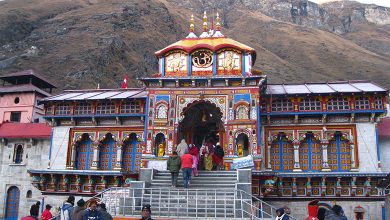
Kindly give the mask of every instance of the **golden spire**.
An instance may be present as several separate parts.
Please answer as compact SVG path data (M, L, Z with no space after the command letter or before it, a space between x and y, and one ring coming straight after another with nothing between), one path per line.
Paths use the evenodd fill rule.
M221 27L219 14L217 11L216 24L216 31L220 31L220 25Z
M192 13L190 21L190 32L194 32L194 16Z
M204 11L203 22L203 31L206 32L208 31L207 19L207 15L206 11Z

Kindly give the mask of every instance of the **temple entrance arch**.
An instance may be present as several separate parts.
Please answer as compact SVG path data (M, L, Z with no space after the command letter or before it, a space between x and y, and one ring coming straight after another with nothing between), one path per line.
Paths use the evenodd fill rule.
M220 142L220 145L223 146L224 129L224 125L222 120L223 114L220 108L213 103L207 100L196 100L185 107L181 113L181 115L183 118L179 124L178 129L178 137L177 144L184 138L188 144L194 143L199 149L205 140L211 140L213 144Z
M249 138L247 134L243 132L242 132L238 134L236 138L236 155L240 157L244 157L249 155L250 153Z

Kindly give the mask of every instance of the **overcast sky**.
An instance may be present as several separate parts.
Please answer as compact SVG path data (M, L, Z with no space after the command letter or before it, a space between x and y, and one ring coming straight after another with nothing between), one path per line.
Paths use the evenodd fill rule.
M374 4L382 6L390 7L390 0L357 0L355 1L367 4ZM336 1L334 0L308 0L310 1L318 3L328 2L331 1Z

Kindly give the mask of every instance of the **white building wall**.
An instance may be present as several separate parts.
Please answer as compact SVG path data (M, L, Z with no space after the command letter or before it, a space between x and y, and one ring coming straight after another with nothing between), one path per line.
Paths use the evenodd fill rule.
M356 123L357 133L358 148L359 164L359 172L380 172L380 168L378 166L377 143L376 145L376 134L375 123Z
M1 154L0 163L2 164L0 172L0 219L2 219L5 215L6 202L7 192L10 187L14 186L18 187L20 191L19 206L19 211L18 218L28 215L31 205L38 201L42 200L41 192L34 187L31 183L31 177L26 171L30 169L46 169L48 165L48 157L50 145L50 139L40 140L34 140L31 142L27 139L15 139L13 140L8 140L8 143L4 142L0 144L1 148ZM13 163L15 145L19 145L20 144L24 145L23 158L21 165ZM32 190L32 197L27 199L27 191Z
M51 156L50 165L51 163L50 169L66 169L66 165L67 155L69 143L69 138L70 128L72 127L66 127L62 126L60 127L53 127L52 146Z
M380 150L381 168L382 172L390 172L390 137L381 137L379 138Z

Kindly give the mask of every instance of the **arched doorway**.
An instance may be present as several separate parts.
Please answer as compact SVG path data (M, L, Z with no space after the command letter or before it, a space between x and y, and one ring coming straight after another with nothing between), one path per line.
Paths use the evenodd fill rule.
M112 170L115 165L116 159L116 153L117 149L115 141L112 134L111 133L107 133L101 143L101 145L99 155L99 161L100 169L103 170Z
M220 109L214 104L208 101L201 100L193 103L184 108L182 113L184 117L182 121L179 123L178 132L178 138L177 143L179 143L181 139L185 139L187 143L195 144L199 149L204 141L210 139L215 145L218 141L223 147L223 138L224 128L222 120L222 113Z
M165 153L166 141L165 135L162 133L158 133L155 138L154 151L154 155L157 156L164 156Z
M87 133L84 133L82 136L81 140L79 141L78 146L76 150L76 169L79 170L88 170L92 163L93 158L93 154L92 141Z
M241 133L237 136L236 141L236 155L240 157L244 157L249 155L250 149L249 144L249 140L248 135L244 133Z
M6 208L5 219L8 220L17 220L18 218L18 212L19 204L20 192L18 188L19 187L13 186L9 188L7 192Z

